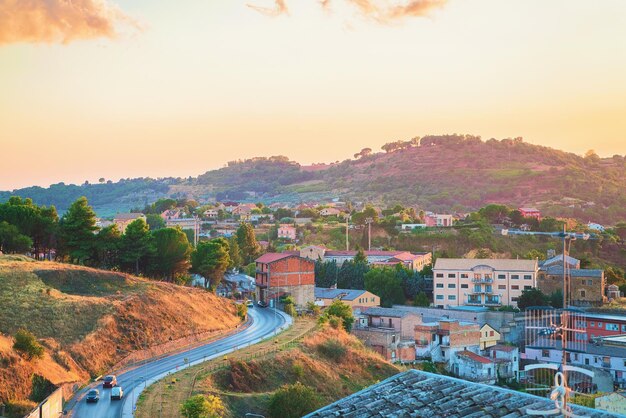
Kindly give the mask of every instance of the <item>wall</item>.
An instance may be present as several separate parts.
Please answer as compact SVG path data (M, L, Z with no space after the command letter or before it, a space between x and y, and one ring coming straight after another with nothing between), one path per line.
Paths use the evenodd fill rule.
M27 418L57 418L62 416L63 408L63 392L62 388L59 388L54 392L47 398L43 402L39 404L37 408L29 414L24 417Z

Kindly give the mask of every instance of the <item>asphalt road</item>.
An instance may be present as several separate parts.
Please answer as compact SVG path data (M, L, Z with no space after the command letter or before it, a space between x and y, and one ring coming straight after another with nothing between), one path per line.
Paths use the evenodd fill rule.
M136 399L146 387L171 373L186 367L227 354L240 348L256 343L290 325L292 319L279 311L274 312L271 308L260 308L256 306L248 311L254 322L250 326L237 333L196 348L151 361L142 366L117 375L118 385L124 389L124 398L120 401L110 401L110 389L103 389L101 383L96 387L100 392L100 402L87 404L84 397L86 390L76 395L80 399L69 413L72 417L81 418L120 418L133 416Z

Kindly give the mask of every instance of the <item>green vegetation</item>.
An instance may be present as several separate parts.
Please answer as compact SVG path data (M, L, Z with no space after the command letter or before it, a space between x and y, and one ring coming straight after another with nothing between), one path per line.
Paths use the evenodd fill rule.
M14 341L13 347L16 351L20 352L25 358L29 360L42 358L44 354L44 349L42 345L38 343L36 337L32 333L25 329L20 329L15 333L14 337L15 343Z
M199 242L196 248L191 255L191 271L201 275L209 282L209 286L204 286L215 290L223 278L224 274L231 263L230 254L229 241L223 238L217 238L210 241L205 241Z
M330 322L333 318L337 318L341 323L342 328L348 332L350 332L355 319L353 315L352 310L350 306L344 303L339 300L334 300L332 304L325 309L323 314L320 318L320 323Z
M313 388L306 386L299 382L294 383L296 384L285 385L271 395L268 408L271 417L276 418L299 418L315 410L321 406L319 397Z
M218 418L224 416L225 408L221 400L217 397L210 395L206 396L200 395L195 395L186 400L180 407L180 412L183 417L188 418Z
M386 307L390 307L396 304L401 304L405 302L405 298L401 280L397 277L395 269L386 267L384 268L375 268L370 270L365 276L365 290L379 296L381 301L381 306Z

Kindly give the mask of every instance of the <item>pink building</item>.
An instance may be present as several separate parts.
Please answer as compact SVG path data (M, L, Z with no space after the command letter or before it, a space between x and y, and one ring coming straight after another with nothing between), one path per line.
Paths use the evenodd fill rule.
M425 223L427 227L448 227L452 226L453 222L453 215L437 214L428 214L425 218Z
M281 225L278 229L278 238L281 239L285 239L295 241L297 235L297 231L295 227L291 225Z
M524 218L533 218L540 219L541 217L541 213L538 209L534 208L520 208L518 209Z

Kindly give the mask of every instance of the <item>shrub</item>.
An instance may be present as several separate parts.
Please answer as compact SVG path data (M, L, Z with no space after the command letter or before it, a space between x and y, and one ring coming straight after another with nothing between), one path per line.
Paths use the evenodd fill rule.
M55 385L43 376L37 374L33 374L32 379L32 388L30 398L33 401L38 403L43 401L47 397L56 389Z
M42 358L44 354L44 349L42 345L38 343L34 335L30 332L24 329L19 329L14 336L15 342L13 348L20 353L29 360L36 358Z
M338 340L334 339L329 339L324 342L318 346L318 350L323 356L335 361L338 361L343 358L346 354L347 350Z
M243 322L247 317L248 308L245 303L243 303L241 304L237 304L237 314Z
M293 317L294 317L298 314L297 313L295 306L292 304L286 304L284 307L284 312Z
M341 318L343 327L346 331L350 332L355 319L353 315L352 308L348 305L336 299L325 311L320 321L320 323L330 322L330 319L332 316Z
M225 408L220 398L212 395L205 396L201 395L196 395L189 398L181 405L180 412L183 417L188 418L218 418L224 416L225 412Z
M320 405L320 400L314 389L299 382L292 385L285 385L280 388L270 397L268 410L271 418L299 418L317 409Z
M304 369L302 365L297 363L296 363L292 365L292 370L295 376L299 378L302 378L304 374Z

